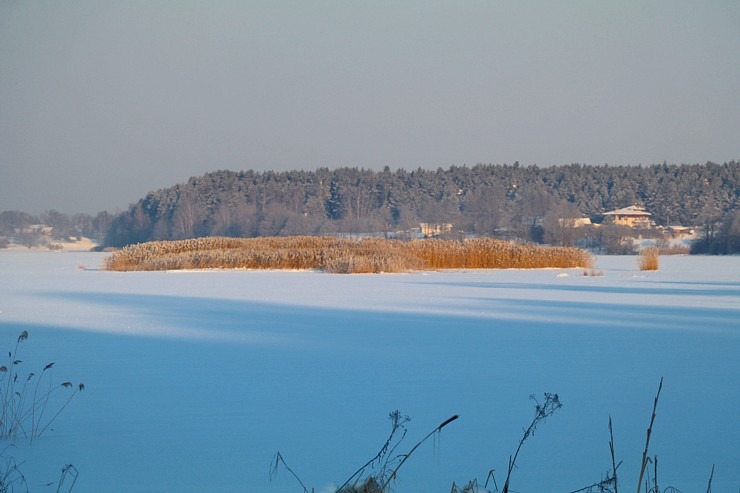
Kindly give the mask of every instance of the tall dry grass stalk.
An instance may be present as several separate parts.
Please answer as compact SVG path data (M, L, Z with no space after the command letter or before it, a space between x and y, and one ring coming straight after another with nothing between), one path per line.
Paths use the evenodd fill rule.
M713 463L709 478L707 489L707 493L711 493L711 484L713 479L713 475L715 467L715 466Z
M613 482L613 492L618 493L617 469L619 466L616 462L615 456L614 441L613 433L612 420L611 416L609 416L609 423L608 425L610 437L609 445L611 457L612 469L612 474L611 479ZM608 476L606 480L609 480Z
M177 270L188 269L290 269L303 270L316 269L334 273L368 273L413 271L423 269L540 268L592 268L592 257L584 250L567 247L551 247L517 243L485 238L460 241L438 239L406 241L371 238L356 240L327 237L298 237L233 238L213 237L176 241L151 242L129 246L115 252L105 260L105 269L115 271Z
M20 466L14 457L10 457L6 459L2 458L3 454L8 447L6 447L0 454L0 477L0 492L7 492L22 491L29 491L27 482L25 477L21 471Z
M648 455L648 451L650 440L657 411L657 406L663 383L663 378L661 377L659 384L658 390L654 399L654 404L649 426L647 430L646 438L646 442L642 457L640 474L639 476L637 488L637 493L640 493L642 481L649 460Z
M19 369L23 362L17 357L20 344L26 341L30 335L24 330L18 337L13 351L8 352L8 363L0 366L0 439L15 444L19 436L28 438L31 443L45 433L78 393L84 391L85 387L82 383L75 385L68 381L58 384L53 383L53 368L55 363L48 363L37 377L33 372L21 376ZM67 398L51 398L64 391L68 392Z
M335 489L336 493L389 493L394 490L392 485L397 476L398 471L416 450L432 436L441 433L442 429L459 418L458 414L451 416L428 434L406 453L396 452L406 435L406 425L411 419L395 410L389 416L392 426L391 433L377 454L358 469L339 488ZM517 468L517 460L523 445L527 439L533 436L537 427L562 408L558 394L544 393L545 398L542 403L531 397L536 403L534 417L520 440L514 454L510 456L506 477L503 489L499 489L494 474L494 469L489 470L482 488L476 478L460 486L453 482L450 493L478 493L484 491L489 492L514 493L510 487L512 474ZM658 483L658 455L648 456L649 447L657 412L657 407L664 379L661 377L655 397L641 462L637 493L642 492L643 478L646 493L656 493L660 491ZM611 466L602 479L587 486L573 490L569 493L618 493L617 472L623 461L616 461L614 436L611 416L609 416L609 447L611 458ZM305 493L313 493L315 489L307 487L285 461L282 455L278 451L271 462L270 481L276 476L281 466L296 479ZM710 493L715 468L712 464L706 491ZM648 464L653 464L653 476L651 480ZM676 488L669 486L664 491L678 492ZM488 485L492 482L492 490Z
M415 444L413 448L405 454L398 457L403 457L398 464L393 470L385 479L379 491L387 491L391 481L397 478L398 471L401 467L416 450L426 441L435 434L439 434L443 428L459 418L459 415L453 415L440 424L437 428L428 433L425 437Z
M659 249L656 247L646 247L641 250L639 257L639 267L641 271L653 271L658 270L659 264Z
M336 489L336 493L390 493L391 489L390 485L397 477L398 471L401 467L417 449L433 435L441 433L442 429L459 418L456 414L447 419L414 445L408 453L398 453L397 449L405 437L407 432L406 425L411 419L396 410L389 414L392 426L391 433L377 454L358 469L340 487ZM276 452L270 467L270 480L276 477L281 465L293 476L303 489L304 493L309 493L309 489L295 472L288 465L280 452ZM312 487L311 492L315 491Z
M510 456L505 483L503 488L502 493L509 493L510 489L510 482L512 474L515 469L518 456L524 443L529 437L533 435L538 425L542 423L556 412L562 407L558 394L549 393L545 393L545 399L541 405L532 395L531 398L536 401L535 415L532 421L520 440L513 457Z

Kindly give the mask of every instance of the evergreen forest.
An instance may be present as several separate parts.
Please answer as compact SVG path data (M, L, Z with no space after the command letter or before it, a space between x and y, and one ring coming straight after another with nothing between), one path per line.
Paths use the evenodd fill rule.
M268 172L242 171L216 171L172 187L152 192L112 219L105 237L105 245L118 246L152 240L181 239L206 236L254 237L263 236L315 235L342 233L388 233L408 231L422 223L450 223L454 233L511 238L524 241L560 243L556 230L562 218L588 217L595 223L602 222L604 212L632 205L644 206L658 226L680 225L697 227L714 236L737 221L740 177L740 162L719 165L587 166L578 164L556 167L497 165L453 166L447 169L383 170L378 172L359 168L319 169L312 171Z
M564 229L562 220L587 217L595 224L603 222L605 212L633 205L645 207L657 226L681 225L696 228L702 238L693 247L697 253L729 253L740 251L740 161L721 164L710 163L689 165L661 164L645 166L597 166L576 164L548 167L509 165L452 166L447 169L385 170L377 171L353 167L307 171L215 171L148 194L117 214L103 212L94 217L76 218L77 230L85 228L105 246L116 247L153 240L169 240L209 236L243 237L351 234L399 235L419 227L420 223L452 224L451 234L498 237L523 241L570 244L578 238ZM8 224L7 212L0 214L0 228ZM75 222L68 216L66 235Z

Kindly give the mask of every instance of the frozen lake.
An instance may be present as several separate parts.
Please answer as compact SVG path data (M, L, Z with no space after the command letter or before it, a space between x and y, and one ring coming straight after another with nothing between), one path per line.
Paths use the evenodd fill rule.
M661 376L665 378L649 453L658 456L660 489L671 485L683 491L705 491L711 466L715 464L713 492L738 492L740 480L740 257L662 257L659 272L639 272L636 257L597 257L597 268L605 275L587 278L580 269L427 272L383 275L334 275L316 272L231 271L118 273L99 270L106 254L0 250L0 350L11 350L23 329L31 335L19 349L24 371L38 371L54 360L55 379L84 383L87 389L70 404L49 432L31 445L21 440L2 455L20 460L31 491L57 491L43 485L56 480L63 465L73 463L80 473L74 492L299 492L303 489L284 469L270 482L270 462L277 450L308 487L328 492L376 454L390 432L388 413L397 409L412 418L400 452L404 452L453 413L461 417L420 448L400 470L395 492L449 492L452 482L483 481L491 468L502 487L509 457L534 413L530 394L558 393L564 406L524 444L511 485L518 493L569 492L599 480L611 466L607 422L613 418L620 486L634 492L655 392Z

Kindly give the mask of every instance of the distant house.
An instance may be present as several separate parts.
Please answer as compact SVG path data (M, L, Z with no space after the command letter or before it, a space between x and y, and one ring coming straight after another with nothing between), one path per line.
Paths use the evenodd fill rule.
M422 237L435 237L444 234L450 233L452 229L452 224L448 223L420 223L420 232Z
M695 231L694 228L682 226L674 225L672 226L668 226L667 229L670 235L675 238L687 238L691 237L695 235Z
M644 207L638 206L631 206L604 213L605 218L608 222L633 228L652 228L655 224L651 218L651 214L645 211Z
M574 228L590 226L592 225L590 218L586 217L580 218L559 218L558 222L561 227L574 227Z

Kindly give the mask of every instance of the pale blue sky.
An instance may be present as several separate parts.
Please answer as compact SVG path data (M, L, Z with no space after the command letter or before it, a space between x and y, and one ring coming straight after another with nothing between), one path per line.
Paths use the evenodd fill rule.
M734 0L510 1L243 1L1 0L0 5L0 210L94 212L123 208L149 192L216 169L283 170L346 166L405 169L482 163L563 164L628 164L720 162L740 159L740 2Z

